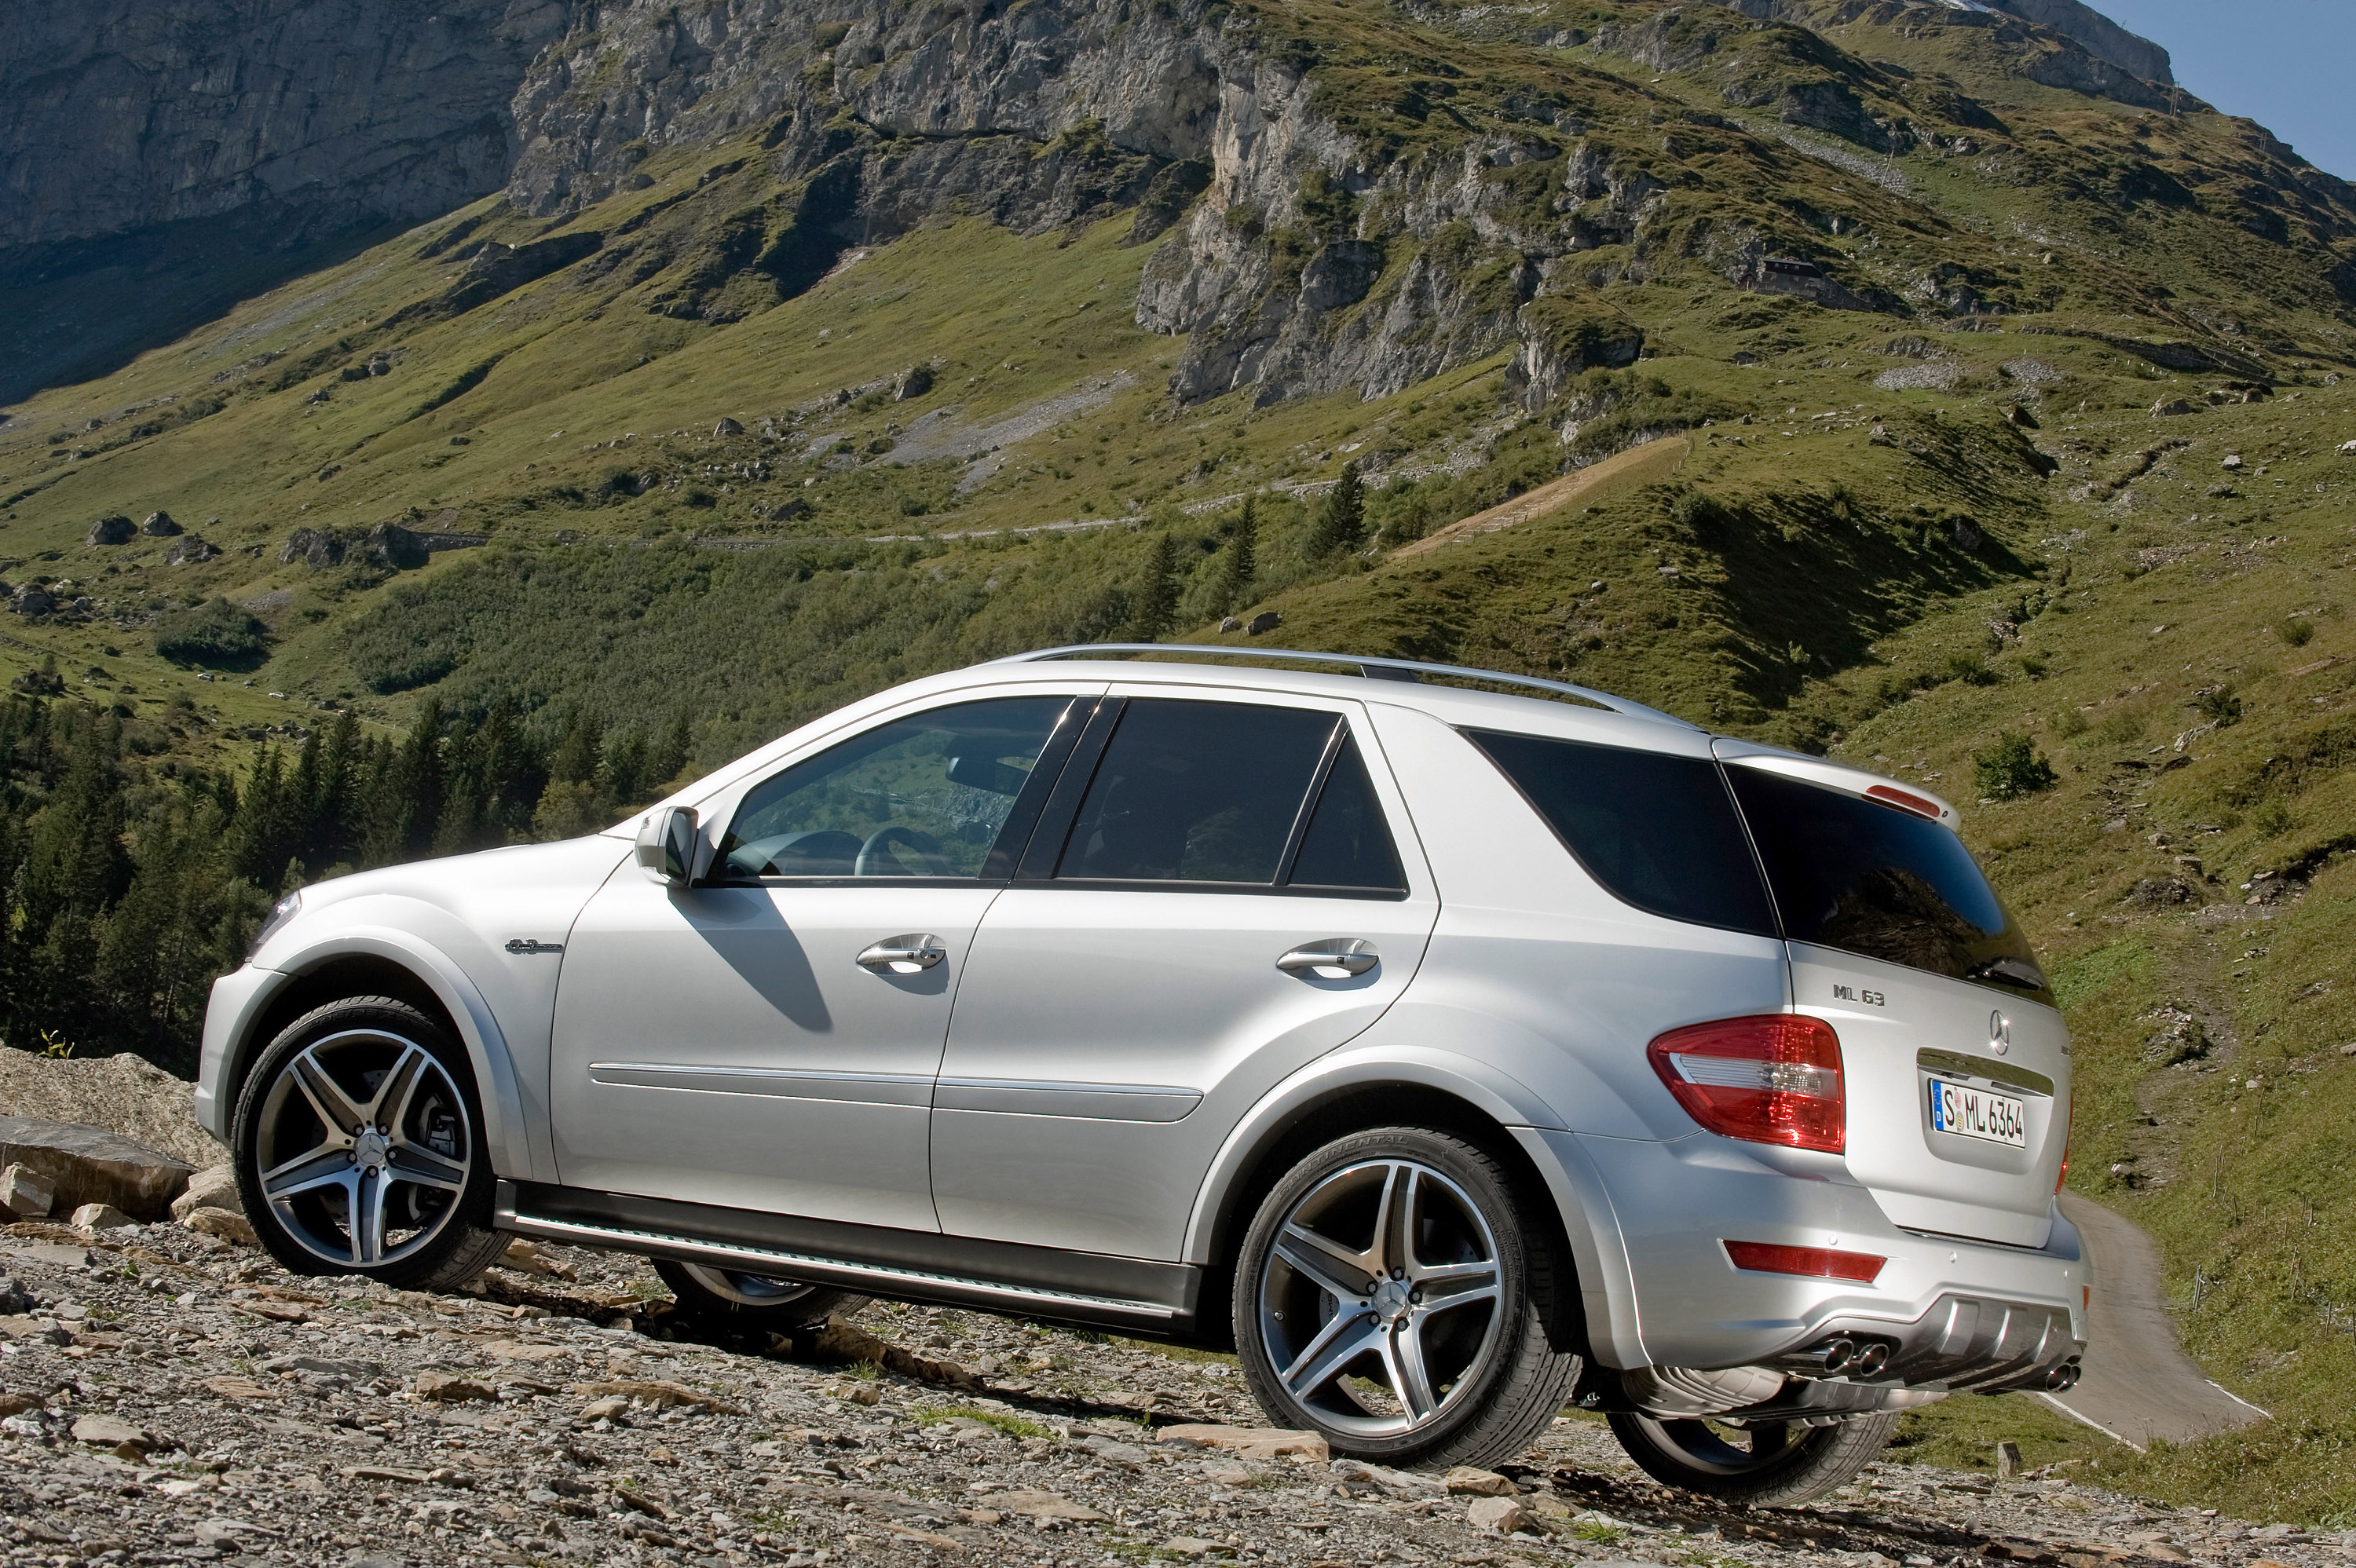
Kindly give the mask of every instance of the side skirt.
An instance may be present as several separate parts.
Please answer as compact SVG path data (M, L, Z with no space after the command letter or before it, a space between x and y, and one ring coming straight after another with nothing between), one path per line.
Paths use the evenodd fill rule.
M1203 1271L1194 1266L712 1206L504 1179L498 1181L494 1226L521 1235L836 1285L886 1298L956 1306L1158 1339L1192 1339Z

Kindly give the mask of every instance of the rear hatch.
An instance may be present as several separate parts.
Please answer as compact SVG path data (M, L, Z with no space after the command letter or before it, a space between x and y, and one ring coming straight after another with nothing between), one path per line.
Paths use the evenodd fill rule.
M1824 762L1722 741L1718 750L1758 848L1784 927L1797 1011L1826 1019L1840 1037L1847 1106L1847 1164L1896 1224L1910 1229L2025 1246L2043 1246L2068 1137L2069 1037L2026 939L1954 832L1954 808L1919 791Z

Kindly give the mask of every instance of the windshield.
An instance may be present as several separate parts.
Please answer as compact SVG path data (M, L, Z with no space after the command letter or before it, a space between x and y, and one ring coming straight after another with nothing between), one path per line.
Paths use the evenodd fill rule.
M1760 852L1787 937L1998 987L2051 1004L2047 980L2022 933L1957 837L1941 824L1906 810L1747 766L1732 765L1726 770Z

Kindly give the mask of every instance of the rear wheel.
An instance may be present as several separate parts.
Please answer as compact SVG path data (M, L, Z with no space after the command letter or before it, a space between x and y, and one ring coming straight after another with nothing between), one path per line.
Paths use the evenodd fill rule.
M264 1247L291 1273L364 1275L403 1288L452 1289L479 1275L502 1252L507 1239L489 1229L495 1178L481 1143L479 1105L465 1051L435 1022L408 1002L364 996L327 1004L294 1022L266 1049L241 1089L232 1124L232 1142L241 1203Z
M1738 1427L1701 1419L1663 1419L1634 1413L1614 1413L1608 1420L1623 1448L1644 1471L1662 1483L1740 1507L1792 1506L1826 1494L1851 1480L1885 1448L1899 1422L1899 1412L1852 1417L1833 1424L1804 1427L1779 1421Z
M1349 1136L1313 1152L1280 1182L1260 1207L1238 1257L1233 1308L1238 1356L1256 1397L1277 1425L1318 1430L1336 1453L1385 1464L1494 1464L1521 1455L1563 1405L1581 1363L1555 1341L1570 1271L1558 1256L1549 1216L1526 1210L1505 1169L1487 1153L1451 1135L1416 1127L1387 1127Z
M766 1328L782 1332L821 1323L830 1315L851 1316L866 1306L870 1298L827 1285L666 1259L655 1261L656 1271L673 1294L680 1310L688 1316L735 1328Z

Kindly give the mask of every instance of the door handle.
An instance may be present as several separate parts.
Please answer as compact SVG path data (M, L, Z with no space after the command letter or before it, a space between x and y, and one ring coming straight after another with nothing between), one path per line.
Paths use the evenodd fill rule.
M877 973L912 975L935 966L947 958L946 947L941 938L931 934L907 934L885 938L863 949L855 958L857 965Z
M1277 967L1289 973L1313 975L1319 978L1336 979L1365 975L1375 968L1380 960L1374 944L1363 939L1340 939L1309 944L1284 953L1276 961Z

